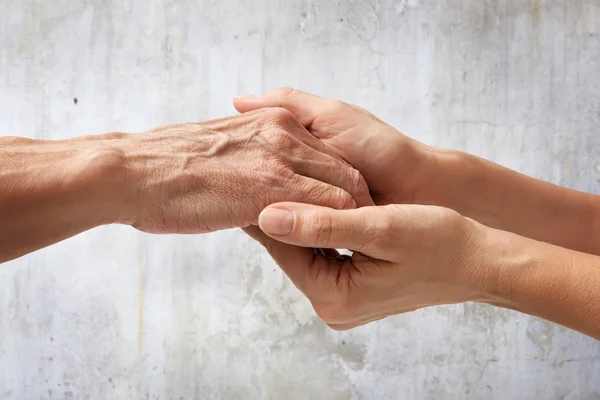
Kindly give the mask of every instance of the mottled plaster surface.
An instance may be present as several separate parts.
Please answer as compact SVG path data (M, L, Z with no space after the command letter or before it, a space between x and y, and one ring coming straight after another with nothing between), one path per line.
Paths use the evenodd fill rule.
M472 152L523 172L573 188L600 193L600 1L592 0L565 1L487 0L478 1L380 0L323 1L315 0L154 0L0 0L0 134L55 139L111 131L139 132L159 124L208 119L232 114L231 96L287 85L357 103L406 133L426 143ZM149 236L126 227L113 226L95 230L0 267L0 399L567 399L600 399L600 343L581 335L518 313L475 304L432 308L393 318L342 334L327 329L315 316L309 304L289 282L260 247L236 230L201 236Z

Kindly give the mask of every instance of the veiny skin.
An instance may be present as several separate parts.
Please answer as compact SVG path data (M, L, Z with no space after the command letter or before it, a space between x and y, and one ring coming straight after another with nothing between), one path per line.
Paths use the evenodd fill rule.
M213 121L165 126L140 134L115 133L58 141L43 141L20 138L0 138L0 222L0 262L9 260L100 225L116 223L129 224L142 231L154 233L201 233L256 224L260 211L271 203L291 200L339 208L348 208L373 204L366 184L360 173L306 131L289 111L277 107Z

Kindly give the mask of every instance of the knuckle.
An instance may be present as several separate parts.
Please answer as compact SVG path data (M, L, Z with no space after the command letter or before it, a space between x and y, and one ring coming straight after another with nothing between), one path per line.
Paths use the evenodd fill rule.
M290 87L280 87L276 89L275 88L274 93L280 97L278 98L286 97L290 97L295 93L295 89L294 89Z
M385 233L383 234L388 235L394 231L395 224L395 220L394 216L383 213L380 217L376 219L373 225L376 232Z
M324 244L324 246L328 246L331 242L333 229L334 229L334 221L330 213L326 211L312 214L309 221L309 232L314 232L316 242Z
M356 204L353 198L349 193L344 190L340 188L334 187L330 187L329 193L326 195L325 199L328 199L327 204L322 204L324 205L338 210L351 209L356 208Z
M272 170L275 177L279 183L283 180L286 181L293 181L297 179L297 175L294 171L284 164L280 163L272 163L271 171Z
M350 173L351 182L352 186L351 187L354 193L360 194L369 193L369 189L367 183L362 175L357 169L351 168Z
M297 177L296 173L284 164L276 160L262 160L261 172L257 179L261 183L259 187L270 188L272 192L276 188L289 187L297 182Z
M284 108L280 107L272 107L274 108L265 109L264 113L268 120L270 124L277 125L282 125L286 126L291 123L295 121L294 115L288 110Z
M288 149L294 146L295 141L291 134L286 131L286 130L278 128L271 128L263 131L263 136L272 144L278 148L283 148Z
M330 101L329 99L328 110L331 112L338 112L343 111L348 109L349 105L346 103L340 100L335 99L331 99Z
M396 242L395 217L384 212L374 216L365 216L364 233L365 241L363 248L369 246L377 248L386 247L387 245Z
M468 235L470 232L469 228L474 226L462 215L458 212L454 210L445 208L440 208L440 212L439 221L446 221L447 225L453 228L447 231L456 232L463 232Z

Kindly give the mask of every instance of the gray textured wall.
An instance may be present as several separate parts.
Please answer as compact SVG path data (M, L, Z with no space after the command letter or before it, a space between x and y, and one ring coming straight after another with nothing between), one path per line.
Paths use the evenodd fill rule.
M284 84L358 103L410 135L430 144L463 149L535 176L578 189L600 193L600 2L596 0L487 0L483 1L375 0L324 1L318 0L85 0L0 0L0 134L54 139L115 130L136 132L164 123L213 118L234 113L229 99L237 93L255 93ZM590 338L514 312L471 304L422 310L341 334L329 330L315 317L309 305L258 246L235 230L202 236L151 236L118 226L98 229L0 267L0 399L185 399L190 398L263 399L600 399L600 344Z

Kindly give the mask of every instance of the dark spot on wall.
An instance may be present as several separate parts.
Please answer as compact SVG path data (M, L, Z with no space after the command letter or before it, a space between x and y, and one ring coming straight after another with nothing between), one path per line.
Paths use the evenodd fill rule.
M77 98L73 98L73 102L76 106L78 103L78 99Z

